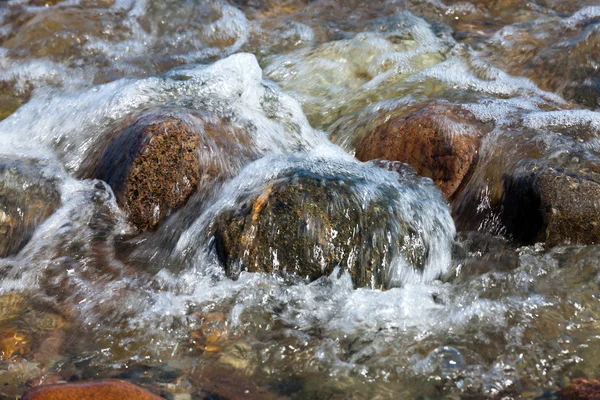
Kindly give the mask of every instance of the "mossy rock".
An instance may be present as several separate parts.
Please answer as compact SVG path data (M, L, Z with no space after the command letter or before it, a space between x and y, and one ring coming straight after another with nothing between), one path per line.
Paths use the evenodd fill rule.
M60 204L60 196L54 179L43 172L43 166L35 159L19 159L7 156L0 156L0 257L5 257L18 253L29 240L37 226L49 217Z
M394 203L400 197L396 186L367 182L350 174L340 172L334 175L320 174L308 169L301 168L286 172L269 182L263 191L237 198L237 208L227 209L218 214L211 228L217 255L228 276L235 279L242 271L276 273L286 277L297 277L311 281L332 273L336 267L349 272L356 287L367 286L375 288L386 288L389 282L388 275L391 263L398 257L402 257L412 268L423 269L429 254L429 245L417 227L404 220L399 209ZM371 198L367 200L366 186L370 192Z

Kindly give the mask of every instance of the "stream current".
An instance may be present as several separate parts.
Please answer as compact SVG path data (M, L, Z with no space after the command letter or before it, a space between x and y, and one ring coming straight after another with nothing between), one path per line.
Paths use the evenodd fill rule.
M489 199L499 187L494 178L515 167L522 157L598 162L600 126L597 56L587 64L581 91L556 83L526 58L529 52L564 58L559 49L582 42L584 56L600 48L600 7L593 1L459 1L212 0L7 0L0 7L0 156L31 161L58 189L61 204L34 232L22 249L0 261L0 398L17 398L33 386L45 383L114 377L141 384L170 399L231 398L363 399L460 398L550 398L571 379L600 377L600 247L593 245L521 245L511 240ZM352 182L352 195L366 205L395 192L389 209L415 227L428 247L427 260L420 270L398 256L388 265L383 289L356 286L342 267L314 281L291 280L267 273L240 271L235 281L225 274L214 253L210 226L218 212L236 207L241 198L267 190L267 183L292 171L324 176L333 181ZM257 161L235 166L225 157L218 162L231 173L205 201L183 207L156 230L137 236L106 182L77 179L87 156L99 139L130 114L160 106L213 113L249 133ZM413 105L432 102L461 105L475 117L485 133L470 185L447 205L429 180L398 180L393 173L353 158L365 122L370 116ZM548 68L571 69L570 63L548 62ZM451 129L468 136L469 130L459 123ZM476 222L463 210L476 208Z

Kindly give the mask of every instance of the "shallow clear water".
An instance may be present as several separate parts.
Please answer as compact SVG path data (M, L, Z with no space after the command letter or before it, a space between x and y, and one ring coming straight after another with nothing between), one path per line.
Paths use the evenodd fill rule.
M15 398L35 384L117 376L153 389L170 399L204 398L208 392L234 399L249 393L257 398L535 398L554 393L575 377L597 378L600 367L600 250L599 246L520 247L496 235L505 233L492 203L503 171L513 170L524 155L573 163L599 161L600 114L585 100L571 95L567 87L540 73L531 55L558 57L563 42L582 42L587 55L598 45L599 6L592 1L472 2L405 0L356 1L50 0L11 0L0 3L0 120L0 156L38 159L44 175L57 183L62 203L18 254L0 260L0 397ZM415 224L431 251L423 271L396 257L389 268L388 290L355 288L348 273L338 271L313 282L288 280L267 274L242 272L237 280L228 280L211 251L210 224L217 212L235 207L241 197L261 192L271 180L296 170L359 181L352 193L366 205L391 190L399 193L390 208ZM249 132L256 161L247 165L219 160L230 175L205 202L191 202L156 231L135 237L109 186L102 182L75 179L89 150L128 114L158 106L208 111ZM470 187L446 206L427 180L395 183L393 174L359 162L352 157L372 118L402 107L437 102L461 104L475 116L485 133ZM468 125L452 127L459 134L470 134ZM586 73L594 79L593 59Z

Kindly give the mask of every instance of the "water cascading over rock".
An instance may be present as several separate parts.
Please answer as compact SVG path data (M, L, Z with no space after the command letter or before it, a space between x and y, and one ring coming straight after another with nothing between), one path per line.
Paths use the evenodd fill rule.
M300 153L296 154L264 158L249 165L239 176L226 186L223 198L192 231L198 233L203 223L208 223L212 238L209 247L230 278L236 279L242 271L275 273L289 278L295 277L311 281L331 274L336 267L349 273L356 287L390 288L409 282L430 281L448 269L450 248L454 235L454 227L446 204L430 179L418 177L410 167L400 168L384 163L382 169L371 163L359 163L346 157L322 157ZM186 235L187 239L180 243L180 248L187 249L197 241Z
M0 156L0 258L17 253L30 239L36 227L52 214L60 204L60 194L58 190L56 179L50 175L48 171L44 171L44 165L39 160L29 159L20 159L10 156Z

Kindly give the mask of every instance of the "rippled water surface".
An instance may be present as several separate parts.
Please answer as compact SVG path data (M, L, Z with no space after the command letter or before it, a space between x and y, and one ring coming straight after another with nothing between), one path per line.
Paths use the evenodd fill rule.
M0 156L33 164L41 179L56 186L57 206L20 251L0 260L0 398L14 398L43 383L116 377L140 384L170 399L231 398L361 399L462 398L552 398L571 378L600 376L600 246L518 242L513 240L497 211L503 173L515 170L525 158L600 169L600 6L597 1L309 0L10 0L0 2ZM342 210L381 205L383 215L402 216L402 224L386 226L390 233L408 229L412 239L427 250L421 265L386 241L390 256L378 283L358 288L342 265L315 281L242 270L235 281L224 271L214 250L213 222L217 216L287 180L295 182L307 176L321 176L325 184L350 194L329 206ZM240 150L246 159L218 158L224 173L213 193L197 193L157 229L138 236L109 186L100 180L79 179L87 157L103 137L130 115L162 107L214 115L248 134L250 146ZM426 104L462 105L477 123L452 125L453 133L469 135L475 125L482 136L477 167L471 172L469 186L446 202L428 180L394 174L353 158L358 145L378 118ZM268 260L276 268L287 243L279 243Z

